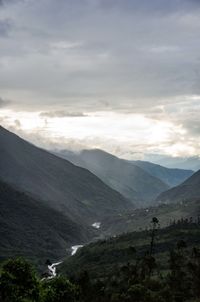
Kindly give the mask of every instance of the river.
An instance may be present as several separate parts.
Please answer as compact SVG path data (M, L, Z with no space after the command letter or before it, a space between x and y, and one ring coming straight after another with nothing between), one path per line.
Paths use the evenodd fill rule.
M48 280L53 278L57 276L56 267L62 263L62 261L59 262L51 264L48 265L48 268L49 276L45 279L49 279ZM78 250L79 249L83 247L83 245L73 245L75 246L71 246L71 256L74 256ZM101 222L96 222L92 224L92 228L93 227L97 229L99 229L101 226Z

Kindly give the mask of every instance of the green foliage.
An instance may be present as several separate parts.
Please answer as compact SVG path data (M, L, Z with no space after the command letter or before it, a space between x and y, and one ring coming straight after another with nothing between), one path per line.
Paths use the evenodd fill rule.
M41 268L47 258L54 259L60 259L66 255L66 247L70 248L76 242L87 242L87 240L93 236L93 230L86 232L84 226L82 229L66 217L61 213L47 206L41 202L32 198L32 197L19 191L0 180L0 207L1 211L0 216L0 234L1 238L0 251L0 260L4 260L9 257L18 256L23 256L30 260L34 261ZM88 236L85 236L87 232Z
M2 268L0 280L0 286L1 300L4 302L12 302L39 301L39 284L34 271L31 265L26 261L21 258L16 259L11 259L6 262L5 263Z
M65 278L63 277L58 277L48 281L44 282L42 285L41 289L42 294L41 301L44 302L73 302L77 301L79 294L78 287L74 285Z
M67 258L62 265L61 268L61 272L70 276L80 272L82 270L86 270L90 272L91 277L101 277L107 275L107 276L114 271L116 267L126 265L127 263L134 264L138 257L144 257L150 249L150 245L152 233L151 229L145 231L135 232L123 234L119 236L113 237L106 240L101 240L88 245L79 250L75 256ZM194 241L196 246L200 245L200 226L197 224L184 222L183 223L175 224L167 228L155 230L156 232L153 249L153 255L159 263L158 270L169 270L168 255L169 251L173 249L178 244L178 246L186 244L188 248L192 248ZM179 242L177 243L177 238L179 238Z
M63 277L58 277L51 280L40 281L37 277L35 272L31 265L25 260L21 258L17 258L15 259L11 259L5 262L2 267L1 271L0 280L0 301L3 302L69 302L74 302L78 301L79 295L79 287L71 283L67 278Z
M105 247L106 241L91 244L87 257L83 259L88 261L92 258L101 263L101 259L96 256L95 249L96 245L101 248L101 252L106 253L106 247L109 251L109 260L113 251L115 260L109 268L110 269L99 276L98 269L96 265L96 275L93 270L92 276L87 270L82 269L78 275L70 276L59 276L52 279L39 280L31 265L26 261L20 258L9 260L2 265L0 279L0 301L4 302L108 302L198 302L200 295L200 248L197 246L191 248L191 242L187 239L192 239L194 244L193 232L199 237L199 227L192 225L186 227L180 224L164 230L159 230L155 237L162 237L162 244L166 243L166 238L171 238L172 233L180 238L178 242L173 241L173 246L170 252L166 253L164 258L160 257L158 252L152 256L149 252L149 245L145 245L146 251L144 254L138 253L138 246L135 250L131 244L131 249L123 245L129 237L129 235L122 236L120 241L121 245L117 247L120 254L123 249L124 257L132 258L132 261L122 263L117 262L116 246L120 242L109 240L109 245ZM163 261L169 265L163 270ZM186 237L180 235L180 231L186 233ZM83 254L79 251L79 258ZM139 233L134 236L139 238ZM74 259L80 259L75 257L70 257ZM157 248L158 242L156 242L156 250ZM151 235L151 231L147 234Z

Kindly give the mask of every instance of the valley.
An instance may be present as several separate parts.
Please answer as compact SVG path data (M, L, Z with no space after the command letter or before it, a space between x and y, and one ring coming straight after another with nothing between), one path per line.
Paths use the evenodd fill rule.
M154 254L160 273L165 275L169 271L168 260L168 251L173 250L176 246L178 238L186 243L189 254L193 247L199 248L200 244L199 237L200 202L199 195L199 172L194 173L190 170L170 169L147 162L131 162L116 157L101 150L84 150L80 156L67 152L54 155L33 145L1 127L0 132L0 209L0 232L1 236L0 257L1 266L7 258L24 257L35 265L40 276L40 282L53 282L58 279L67 277L77 281L85 270L93 280L111 278L126 265L134 266L139 260L145 258L150 249L150 240L152 232L152 219L156 217L159 222L156 231Z
M0 302L200 302L200 84L200 0L39 0L0 0Z

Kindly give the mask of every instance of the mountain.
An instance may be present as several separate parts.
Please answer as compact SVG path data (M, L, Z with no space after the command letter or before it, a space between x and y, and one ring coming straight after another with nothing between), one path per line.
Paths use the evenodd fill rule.
M47 206L40 201L36 200L24 193L17 190L4 182L0 181L0 236L1 240L0 251L0 259L4 259L16 255L22 255L40 263L43 264L47 258L54 260L60 259L66 255L66 249L77 243L86 242L94 236L93 230L79 225L67 218L61 213Z
M119 193L115 191L105 184L96 176L87 170L76 166L71 163L52 154L29 143L12 133L1 127L0 130L0 179L1 179L35 198L43 201L47 205L62 212L68 218L79 223L83 223L90 224L100 220L104 216L133 208L133 204Z
M159 154L145 154L145 160L148 161L153 162L162 166L164 166L170 168L175 168L191 170L196 171L200 169L200 158L199 156L183 157L175 157Z
M174 168L172 169L164 167L160 165L156 164L146 161L141 161L137 160L139 161L132 161L133 163L149 173L150 174L160 179L170 187L172 187L176 186L180 184L188 178L194 173L192 170L187 170Z
M107 184L111 187L116 190L129 199L137 203L141 206L145 203L149 203L153 200L162 192L170 187L162 181L131 162L121 159L102 150L95 149L93 150L84 150L78 154L72 152L66 151L61 151L59 155L71 161L75 164L86 168L103 180Z
M192 200L199 199L200 193L200 170L195 173L189 178L181 184L180 185L173 188L162 193L157 197L157 201L162 202L174 202L188 200Z

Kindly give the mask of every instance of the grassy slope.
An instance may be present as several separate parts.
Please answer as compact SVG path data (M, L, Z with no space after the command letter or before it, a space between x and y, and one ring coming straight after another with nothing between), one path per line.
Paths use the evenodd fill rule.
M14 189L0 180L0 236L1 240L0 249L0 259L4 259L13 256L22 255L30 259L34 262L38 262L43 263L48 257L52 260L58 260L66 255L66 249L75 244L88 241L94 235L94 231L92 229L85 228L75 223L59 212L48 207L27 195Z
M101 229L105 235L109 236L125 232L144 230L149 227L149 222L151 221L152 217L156 216L162 224L162 227L165 227L169 225L171 221L176 220L183 218L197 217L200 213L200 203L197 199L197 201L193 201L181 203L167 204L162 204L157 207L152 207L141 209L137 209L132 211L128 213L124 213L108 217L102 221L102 227Z
M161 193L157 198L157 201L164 202L176 202L185 200L198 199L200 195L200 170L195 173L189 178L184 182L178 186L166 191L166 192Z
M107 275L118 267L127 263L127 262L131 263L135 261L136 257L142 256L149 250L150 242L150 231L144 231L140 232L134 232L125 234L117 237L99 241L88 245L79 250L76 255L67 259L62 266L62 273L70 275L77 274L82 270L86 270L90 273L92 277ZM182 240L186 241L188 248L200 245L200 226L196 224L179 224L181 225L171 226L157 231L155 254L156 258L161 264L160 268L164 270L168 269L167 254L168 256L170 250L174 248L178 240Z

